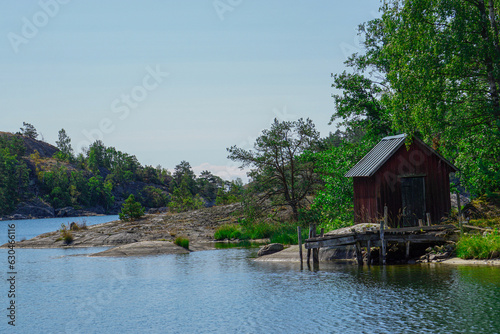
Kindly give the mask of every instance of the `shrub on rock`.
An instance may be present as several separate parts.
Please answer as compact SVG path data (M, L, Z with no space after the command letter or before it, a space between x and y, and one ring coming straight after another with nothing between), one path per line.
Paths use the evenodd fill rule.
M125 201L119 214L119 219L127 221L128 220L133 220L142 217L144 214L145 210L141 205L140 203L136 201L134 196L132 193Z

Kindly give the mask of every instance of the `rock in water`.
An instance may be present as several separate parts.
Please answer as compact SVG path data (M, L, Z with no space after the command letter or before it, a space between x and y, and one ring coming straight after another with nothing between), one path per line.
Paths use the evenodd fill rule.
M278 243L273 243L265 246L260 249L257 254L259 257L262 256L275 253L280 251L284 249L284 247L282 244Z

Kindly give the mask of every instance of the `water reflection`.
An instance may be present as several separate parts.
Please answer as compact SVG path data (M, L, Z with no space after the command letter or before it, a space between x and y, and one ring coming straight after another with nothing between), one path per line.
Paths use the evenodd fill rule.
M91 333L137 332L160 333L261 333L265 331L284 333L492 333L499 332L500 294L500 268L484 267L459 267L438 265L390 266L363 266L336 264L301 270L299 263L277 263L254 261L257 249L232 249L195 252L184 255L164 255L129 258L99 258L73 255L77 252L90 253L96 250L18 250L22 268L22 283L19 287L19 332L36 333L72 332ZM5 323L0 323L0 332L6 332ZM0 289L6 290L3 282Z

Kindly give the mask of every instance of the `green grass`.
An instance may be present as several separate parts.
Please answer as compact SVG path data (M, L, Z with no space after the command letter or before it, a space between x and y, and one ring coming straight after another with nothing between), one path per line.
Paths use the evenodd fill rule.
M189 250L189 239L181 237L177 237L174 242L174 244L175 244L188 250Z
M468 235L461 237L457 244L456 249L457 256L463 259L488 259L500 256L500 235L497 230L496 233L483 236L484 235Z
M68 245L72 243L74 239L73 235L71 231L65 224L61 224L61 227L59 231L61 236L58 240L63 240L66 245Z
M215 233L214 234L214 239L218 240L231 239L241 239L241 228L239 225L233 224L226 224L228 225L223 225L217 229Z

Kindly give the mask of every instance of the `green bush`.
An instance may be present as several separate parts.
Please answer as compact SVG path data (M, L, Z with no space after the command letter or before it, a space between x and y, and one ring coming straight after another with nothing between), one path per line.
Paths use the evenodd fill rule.
M59 231L61 236L60 240L63 240L66 245L67 245L71 244L74 240L73 234L72 233L70 229L63 223L62 225L61 223L61 227Z
M214 239L218 240L231 239L241 239L242 235L241 231L241 227L235 224L226 224L228 225L223 225L218 228L215 232L214 235Z
M144 214L145 209L143 208L139 202L135 201L135 197L132 193L127 199L123 205L120 213L119 214L119 219L122 220L133 220L142 217Z
M174 242L174 244L175 244L188 250L189 250L189 239L181 237L177 237Z
M500 235L497 230L497 232L493 234L484 235L467 235L462 237L457 244L456 249L457 256L464 259L488 259L500 256Z

